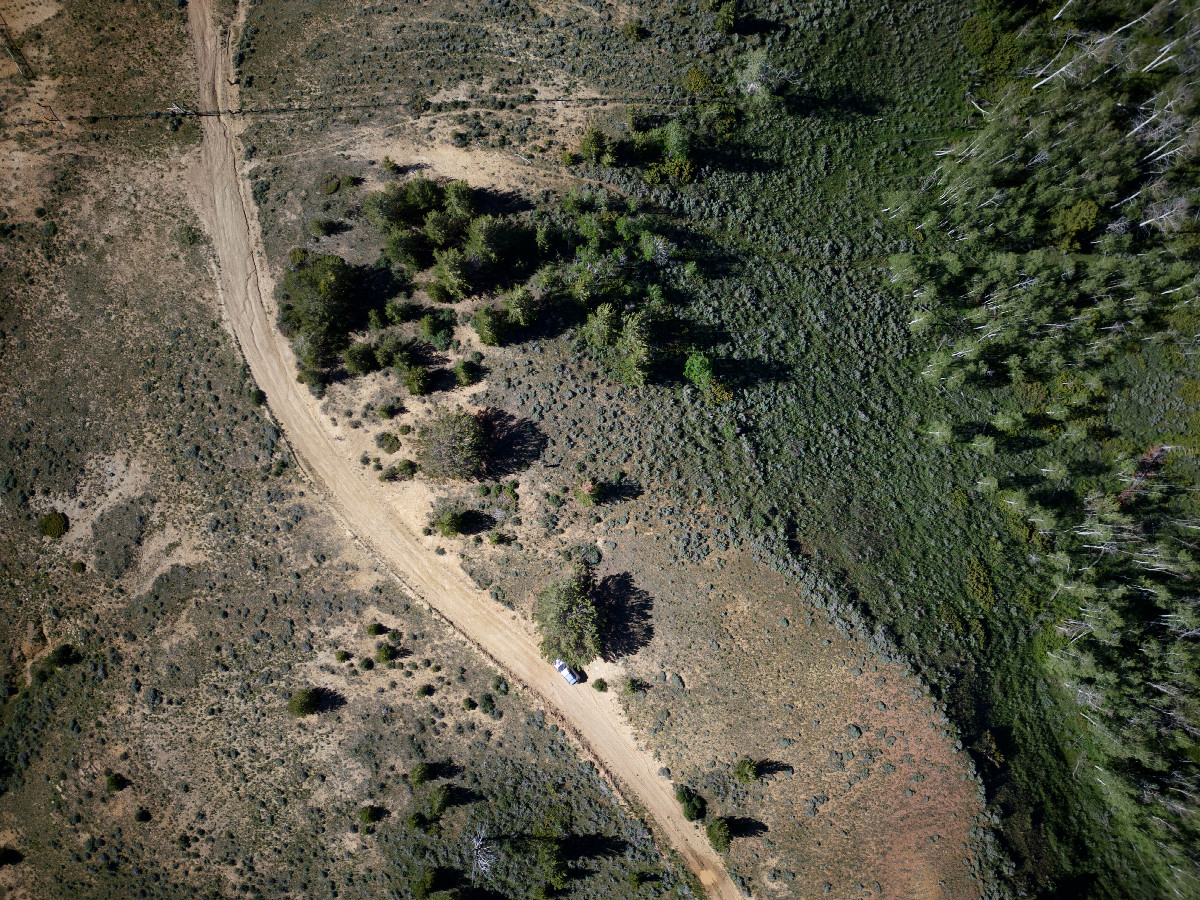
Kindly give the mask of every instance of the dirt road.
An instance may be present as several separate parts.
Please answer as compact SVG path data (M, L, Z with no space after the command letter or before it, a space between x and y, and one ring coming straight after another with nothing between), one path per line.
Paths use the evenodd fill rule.
M551 706L627 797L640 803L652 816L659 835L677 850L714 900L737 900L740 896L703 832L684 820L668 780L658 775L650 754L639 750L614 698L583 687L569 687L541 657L530 625L503 609L469 580L456 563L423 547L417 536L391 514L383 486L363 474L360 467L344 457L324 423L316 402L296 380L292 351L275 327L271 283L257 227L248 211L245 180L239 172L236 127L228 117L202 117L203 141L200 167L192 176L193 192L219 262L218 286L229 322L250 368L307 474L328 498L352 533L372 550L409 590L429 603L465 637ZM229 79L230 52L213 19L211 0L193 0L189 5L189 27L198 69L201 108L237 109L237 97Z

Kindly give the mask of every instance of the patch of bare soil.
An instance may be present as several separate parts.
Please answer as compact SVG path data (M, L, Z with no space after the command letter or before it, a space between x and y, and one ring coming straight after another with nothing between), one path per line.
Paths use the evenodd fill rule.
M641 630L653 638L623 662L627 672L648 687L623 701L643 740L671 770L674 780L691 784L709 800L710 810L736 822L730 866L768 896L795 896L800 885L829 884L834 895L849 896L863 883L875 897L970 897L980 891L963 859L983 809L976 780L967 777L965 759L945 729L946 721L904 667L880 660L863 642L832 627L779 574L732 554L720 570L713 564L661 567L652 564L663 552L651 533L609 533L610 546L600 571L601 578L635 572L625 591L640 602ZM733 775L734 764L745 755L761 762L765 778L744 786Z
M15 34L19 35L28 29L45 21L57 13L61 7L61 0L10 0L0 12L8 26Z

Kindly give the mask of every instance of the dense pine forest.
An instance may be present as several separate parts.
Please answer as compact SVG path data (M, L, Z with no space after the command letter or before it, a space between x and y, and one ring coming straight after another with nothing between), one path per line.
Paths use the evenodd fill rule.
M940 154L937 168L916 190L896 196L891 212L910 232L914 252L892 257L893 275L912 303L911 327L927 349L922 374L943 405L923 426L930 443L952 445L951 460L977 473L976 490L992 500L1025 558L991 575L967 568L967 586L980 607L987 643L1015 646L1058 697L1062 716L1054 722L1054 769L1020 777L1078 784L1077 831L1106 830L1117 848L1115 884L1092 888L1116 895L1195 894L1200 724L1197 702L1200 625L1196 598L1200 381L1196 354L1200 312L1196 66L1200 21L1193 2L1071 4L1022 24L986 7L965 29L987 76L979 88L980 128ZM999 770L1010 751L995 732L979 749ZM990 65L999 54L1023 61L1010 75ZM1007 583L998 594L990 579Z

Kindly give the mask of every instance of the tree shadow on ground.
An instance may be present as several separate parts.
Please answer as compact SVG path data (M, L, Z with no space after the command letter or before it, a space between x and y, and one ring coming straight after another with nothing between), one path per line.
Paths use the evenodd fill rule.
M561 847L564 859L569 863L577 863L582 860L611 858L624 853L630 845L622 839L601 834L573 834L562 840Z
M517 191L474 188L477 215L491 214L498 215L515 214L532 210L535 205L532 198Z
M449 760L430 763L434 778L447 780L455 778L459 776L463 773L463 768L459 765Z
M607 661L634 654L652 640L654 631L651 615L654 600L649 593L636 587L629 572L604 577L596 587L596 600L604 613L607 623L603 658Z
M449 368L435 368L430 370L430 383L429 394L449 392L455 390L458 386L454 373Z
M765 777L794 772L793 767L784 763L774 760L767 759L758 762L758 772L761 777Z
M505 411L497 409L487 409L481 417L490 450L484 467L488 479L498 479L527 468L542 455L547 444L547 437L530 419L518 419Z
M746 817L738 817L727 817L726 821L729 825L731 836L735 838L743 838L759 836L768 832L768 825L758 820Z
M323 232L321 236L335 236L350 232L354 228L353 224L343 219L331 219L323 221Z
M471 536L485 532L495 527L497 523L495 518L484 511L473 509L467 509L460 514L459 527L459 534L466 536Z
M783 23L762 18L751 14L738 17L735 30L737 34L745 36L765 35L784 30L785 26Z
M353 330L360 330L366 325L368 312L373 309L383 309L387 301L395 297L409 287L406 276L397 274L390 267L365 265L357 267L357 300L354 319L351 324Z
M318 713L324 713L338 710L346 705L346 700L339 692L326 688L314 688L317 700L317 707Z
M738 389L745 390L766 382L781 382L794 373L792 369L782 364L756 359L718 359L713 362L714 374L720 382L731 385Z
M460 785L449 785L449 806L465 806L484 799L482 795L471 789Z
M642 486L637 482L627 478L623 472L619 477L610 482L602 483L599 501L603 503L619 503L634 500L640 497L644 492Z
M787 113L794 116L818 116L828 119L844 119L878 115L884 106L883 98L877 95L867 93L859 94L843 88L821 95L799 91L788 91L783 94L784 103Z

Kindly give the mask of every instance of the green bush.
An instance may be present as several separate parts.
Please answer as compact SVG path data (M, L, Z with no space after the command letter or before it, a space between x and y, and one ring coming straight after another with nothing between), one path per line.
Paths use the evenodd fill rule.
M445 185L445 193L444 208L448 213L460 217L469 218L475 215L476 208L475 193L466 181L458 180Z
M499 263L508 250L510 236L514 228L514 223L496 216L487 215L474 218L470 221L463 247L466 257L479 265L490 267Z
M429 815L433 818L437 818L444 814L450 803L452 792L450 786L445 784L441 784L434 787L430 792L428 803Z
M39 519L39 529L42 534L53 539L58 539L64 536L69 529L69 519L64 513L54 510Z
M407 230L396 230L389 233L385 241L384 255L393 266L404 269L410 273L415 273L423 268L423 262L427 258L425 244L420 234Z
M402 371L413 363L415 352L415 342L394 332L389 331L383 333L379 338L376 345L376 357L381 367L394 367Z
M736 30L738 18L738 7L737 0L728 0L730 1L722 4L717 11L716 24L717 30L723 34L731 34Z
M369 635L374 636L378 636L386 634L389 632L389 628L378 622L373 622L367 626L366 630Z
M553 890L560 891L566 888L569 876L567 871L560 844L557 840L546 838L539 838L537 842L537 849L536 866L539 877Z
M423 316L418 323L419 330L423 337L439 352L445 352L449 347L452 340L452 334L453 320L448 322L445 316L432 313ZM438 312L453 312L448 310Z
M429 764L421 762L417 764L411 769L409 777L410 783L414 786L421 786L433 780L435 774L433 769Z
M427 215L423 224L422 232L424 236L433 247L441 249L457 243L466 228L467 222L465 218L453 215L442 210L434 210Z
M684 370L684 376L702 391L707 392L711 385L713 377L713 371L711 362L707 355L700 351L693 351L687 359Z
M111 793L117 793L123 790L129 785L129 781L122 775L117 773L112 773L107 776L105 784L107 791Z
M458 298L452 294L441 284L435 281L426 283L425 288L427 295L431 301L441 304L451 304L457 302Z
M367 342L359 341L354 343L343 352L343 363L348 372L353 375L360 376L368 374L379 369L379 364L374 347Z
M471 292L470 266L464 252L452 247L434 252L435 262L433 272L434 282L452 302L465 299ZM438 297L438 301L445 302L442 297Z
M485 306L478 310L472 318L471 322L483 344L490 346L499 346L503 339L503 321L499 313L493 307Z
M418 431L416 440L419 465L428 475L437 480L460 479L474 479L482 474L485 458L485 439L484 428L478 417L460 410L440 410Z
M579 485L575 490L575 496L577 501L584 507L591 507L596 505L600 500L602 493L602 488L600 484L593 480L588 480Z
M692 66L686 72L683 79L683 85L686 90L691 93L705 95L710 93L714 90L715 86L711 78L698 67Z
M441 205L443 198L443 189L436 183L424 178L417 178L404 182L388 182L382 191L373 192L364 198L361 205L363 216L375 227L381 231L386 232L419 226L423 223L427 215Z
M412 364L404 368L404 383L409 392L414 396L427 395L432 389L432 376L427 366Z
M619 317L614 308L611 304L605 303L599 305L588 317L580 333L580 337L586 345L594 350L604 351L615 343L619 330Z
M310 380L318 375L317 370L329 365L348 344L348 334L353 318L353 294L357 279L354 270L340 257L328 254L311 254L299 249L291 254L291 263L277 289L279 308L278 324L285 336L294 339L294 347L302 370L306 370Z
M338 650L335 654L335 658L337 662L341 663L345 663L350 659L350 655L347 651L343 650Z
M393 434L386 432L382 432L376 435L375 442L378 448L389 454L393 454L399 450L401 445L399 439Z
M504 295L502 302L506 317L509 324L520 327L530 327L534 322L537 310L537 303L531 290L526 286L522 285L512 289Z
M594 582L591 570L586 565L576 564L568 577L552 583L539 594L535 604L534 619L542 633L541 650L547 660L561 659L572 667L583 667L601 654L602 648L603 616L594 599Z
M747 785L755 783L760 778L760 764L755 760L747 756L743 756L736 765L734 770L734 774L738 781Z
M430 527L434 529L443 537L453 537L461 534L463 527L463 514L457 510L448 508L441 511L430 520Z
M597 678L592 684L593 689L599 692L607 692L608 688L608 684L606 680L602 678Z
M309 688L297 691L289 700L287 707L289 714L298 719L317 713L320 706L320 695L316 689Z
M437 884L437 871L433 869L423 869L409 881L409 889L414 900L429 900Z
M393 324L401 324L418 319L423 312L424 308L421 304L413 300L393 298L384 305L388 320Z
M435 691L434 687L430 684L426 683L420 686L417 690L417 696L424 698L432 696Z
M423 177L418 177L410 180L404 184L403 189L404 201L414 218L418 220L423 219L427 214L443 204L445 199L445 192L441 185L434 181Z
M365 826L379 821L384 818L386 811L384 808L372 805L362 806L358 811L358 817L361 824Z
M381 663L386 663L397 658L398 652L396 648L390 644L384 643L377 648L376 655L376 660Z
M339 229L339 224L337 220L318 217L310 220L310 229L313 235L317 237L325 237L334 234Z
M579 153L586 160L593 163L598 163L608 148L608 142L604 133L594 126L590 126L585 132L580 144Z
M707 804L703 797L687 786L680 785L676 788L675 795L677 800L681 805L684 816L687 821L698 821L704 818Z
M456 384L463 387L473 385L478 379L477 368L467 360L458 360L454 365L452 369L455 378Z
M712 846L717 851L723 853L729 851L731 839L731 830L728 820L723 817L713 817L706 823L706 832Z

